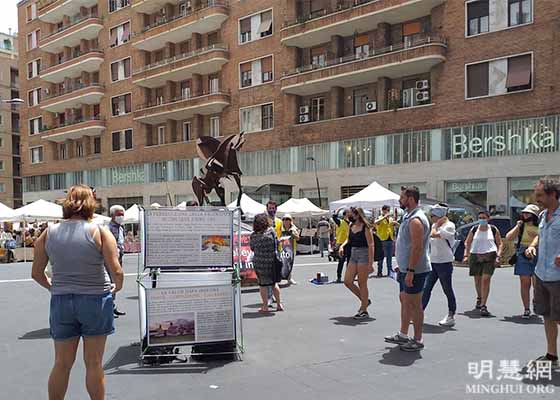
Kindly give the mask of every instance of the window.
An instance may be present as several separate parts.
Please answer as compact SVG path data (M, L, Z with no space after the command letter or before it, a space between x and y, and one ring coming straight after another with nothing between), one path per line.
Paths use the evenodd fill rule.
M112 150L113 152L128 150L132 149L132 129L127 129L123 131L112 132Z
M94 137L93 140L93 154L101 154L101 137Z
M31 79L38 76L40 71L41 62L40 58L32 61L27 64L28 74L28 79Z
M36 48L37 47L40 35L40 29L37 29L27 35L27 49L28 51Z
M246 43L273 35L273 21L272 10L268 10L263 12L246 17L239 21L239 43Z
M2 170L3 172L4 168L4 161L2 160L0 160L0 170Z
M157 145L164 145L166 142L166 127L164 126L160 126L158 127L157 128Z
M29 119L29 135L33 135L41 132L42 128L42 117L37 117L39 118L35 118Z
M220 118L218 117L211 117L210 120L210 136L215 138L220 136Z
M191 139L191 123L189 122L184 122L183 124L182 137L182 141L185 142L190 141Z
M160 105L164 103L164 88L156 88L155 91L155 95L156 105Z
M262 105L262 130L272 129L273 127L273 106L272 104Z
M317 97L319 98L315 98L311 99L311 117L312 121L320 121L325 119L325 99L322 97Z
M247 133L250 132L256 132L273 128L273 104L265 104L257 106L249 107L240 109L240 131Z
M508 58L508 71L506 83L507 92L513 92L531 89L532 85L532 59L531 55L521 55L523 56L512 57Z
M84 157L84 147L82 142L77 142L76 145L76 157Z
M31 3L33 4L28 5L26 9L27 17L27 22L29 22L36 19L37 17L37 4L35 3Z
M40 146L39 147L35 147L30 149L31 157L31 164L35 164L43 162L43 148L44 147Z
M130 0L109 0L109 12L114 12L126 7L130 5Z
M354 39L354 53L357 59L358 58L367 57L369 54L369 39L367 33L366 35L362 35L358 36Z
M189 82L185 81L184 81L182 82L181 83L181 98L183 99L187 99L191 98L191 90Z
M532 0L509 0L509 27L518 25L525 24L532 22Z
M353 109L354 115L357 115L366 113L366 104L368 101L368 91L367 87L362 89L358 89L353 91Z
M127 43L130 39L130 22L125 23L111 29L110 30L110 43L111 47L115 47Z
M251 71L252 64L251 62L247 62L240 65L240 73L241 87L243 88L252 86L252 69Z
M28 105L31 107L39 105L41 97L41 88L37 88L28 92Z
M316 67L324 67L326 64L326 48L324 47L318 47L311 49L311 64Z
M131 94L127 94L123 95L117 96L111 99L112 107L112 116L118 116L127 114L131 112Z
M0 137L0 148L4 146L4 139Z
M419 42L422 38L422 31L423 33L422 23L418 21L414 21L416 22L411 22L404 24L402 28L403 40L404 47L407 48L414 46L414 44Z
M263 58L256 60L245 62L240 64L240 84L241 88L250 87L273 81L273 60L271 55Z
M128 58L111 63L111 78L112 82L114 82L130 78L131 74L131 59L129 56Z
M473 2L467 4L468 36L475 35L482 33L489 32L489 0L481 0Z
M59 145L59 159L64 160L68 158L68 153L67 144L65 143Z
M219 80L218 78L214 76L209 78L209 93L212 94L219 93Z
M262 81L263 83L272 81L273 79L273 62L272 55L268 57L262 58L260 61L261 65L262 77Z

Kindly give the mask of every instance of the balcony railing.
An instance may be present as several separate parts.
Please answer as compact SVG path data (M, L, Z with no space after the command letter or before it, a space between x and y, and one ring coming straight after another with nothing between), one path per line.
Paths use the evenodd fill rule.
M97 13L88 13L90 14L82 15L78 15L70 19L70 24L64 26L55 30L55 31L50 33L47 35L42 37L41 40L43 42L52 36L57 35L61 32L63 32L68 29L72 28L72 27L77 25L81 22L86 20L87 19L92 18L96 18L101 19Z
M81 51L71 54L70 57L63 57L59 59L58 59L48 67L42 68L41 71L42 72L51 68L57 66L61 65L67 62L87 54L92 53L97 53L104 52L100 49L90 49L82 53Z
M38 10L42 10L41 9L46 7L59 0L39 0L37 6Z
M178 61L194 57L211 51L216 50L228 51L228 46L224 44L216 44L203 48L199 49L189 52L180 54L173 57L167 58L150 64L140 68L133 73L136 74L144 72L158 67L162 65L170 64Z
M104 121L104 118L100 118L102 117L98 115L97 116L85 117L81 117L70 121L66 121L63 123L59 123L52 127L46 126L42 126L39 132L43 132L56 129L67 127L79 124L84 122L95 121Z
M206 0L201 3L198 7L192 7L184 12L183 13L179 13L173 16L167 16L161 17L154 23L144 27L140 32L132 36L138 36L150 30L155 28L172 22L183 17L194 14L205 9L212 7L218 6L222 6L227 7L229 3L225 0Z
M323 63L317 64L311 64L293 69L284 73L284 77L292 76L306 72L348 63L361 60L365 60L387 54L404 50L418 48L430 44L436 44L447 45L446 39L435 36L426 36L414 40L376 49L371 49L368 53L352 54L327 60Z
M374 3L380 0L342 0L337 2L337 6L333 8L332 6L326 7L319 11L307 14L298 15L296 19L291 21L285 21L282 28L287 28L296 25L302 24L306 22L342 11L358 7L370 3Z
M75 84L70 87L66 88L63 90L55 92L50 94L45 97L45 100L50 99L52 99L63 96L70 93L86 88L95 88L104 89L104 86L96 82L92 83L86 84L80 83L82 84Z
M194 100L214 95L223 95L230 96L230 91L217 90L213 91L203 92L202 94L195 96L182 96L170 99L171 100L156 101L154 102L150 101L143 104L138 107L135 111L141 111L155 107L163 106L181 102L187 100Z

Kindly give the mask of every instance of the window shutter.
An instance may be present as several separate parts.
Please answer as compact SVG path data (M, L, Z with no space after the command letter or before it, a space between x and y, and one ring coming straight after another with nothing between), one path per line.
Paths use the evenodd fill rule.
M247 62L240 65L240 70L242 73L245 72L251 72L252 62Z
M422 26L420 22L411 22L413 23L408 23L403 25L403 34L404 36L408 36L412 35L419 34L422 32Z
M113 82L118 80L119 79L118 74L118 62L115 62L111 64L111 78Z
M129 129L125 131L125 148L128 149L132 149L132 131L133 130Z
M112 135L112 150L115 151L119 151L120 149L120 132L113 132Z
M510 88L529 85L531 81L531 55L523 55L525 56L513 57L508 59L508 73L506 85L507 88Z
M125 95L125 111L126 113L130 113L131 111L131 96L132 95L129 94Z
M261 59L261 66L262 72L271 72L272 70L272 56L271 56Z
M485 63L470 65L467 68L467 97L470 98L475 97L484 96L488 95L489 89L489 65L486 61Z
M127 78L131 76L131 60L132 59L128 58L124 60L124 68L125 78Z
M240 21L240 30L242 33L251 31L251 18L249 17Z
M356 47L365 45L369 44L369 38L367 34L366 35L362 35L358 36L354 39L354 46Z

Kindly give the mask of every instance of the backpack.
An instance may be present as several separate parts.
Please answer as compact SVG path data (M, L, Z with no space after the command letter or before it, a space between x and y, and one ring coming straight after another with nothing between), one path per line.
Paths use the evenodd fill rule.
M493 235L494 240L496 243L496 236L499 235L500 235L498 228L496 226L489 224L490 229L491 228ZM473 227L471 229L473 236L473 238L476 233L478 229L479 225L477 225Z

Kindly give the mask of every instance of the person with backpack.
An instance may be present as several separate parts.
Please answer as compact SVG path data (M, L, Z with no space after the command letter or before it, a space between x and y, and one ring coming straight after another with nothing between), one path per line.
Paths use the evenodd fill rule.
M455 324L455 315L457 307L456 300L452 284L452 280L455 240L455 224L449 220L447 216L448 210L448 205L440 203L432 207L431 214L431 218L433 223L430 235L430 259L432 269L427 277L423 293L422 302L423 309L425 310L429 302L433 288L439 279L448 302L448 313L439 323L440 326L447 327L453 327Z
M531 317L530 302L530 291L534 275L537 259L530 259L525 256L525 251L531 244L534 239L538 234L538 217L541 209L536 205L530 204L522 210L520 219L512 229L506 234L506 239L512 241L517 239L516 250L515 254L510 260L510 264L514 265L514 274L520 277L520 289L521 297L524 308L523 319L528 319Z
M503 244L499 230L494 226L489 224L490 214L487 210L479 211L478 218L478 222L470 231L466 239L465 244L464 263L468 263L469 267L469 275L474 277L475 288L477 295L477 300L475 308L480 311L481 317L488 317L491 315L487 307L487 302L490 290L491 279L496 267L500 265L500 260L503 248Z

